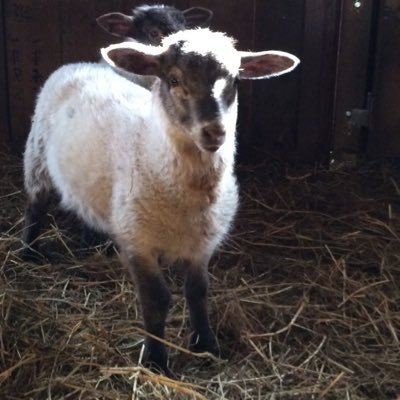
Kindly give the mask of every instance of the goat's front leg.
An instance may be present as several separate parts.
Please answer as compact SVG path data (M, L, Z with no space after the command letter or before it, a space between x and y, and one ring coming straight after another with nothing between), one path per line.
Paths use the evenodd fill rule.
M208 315L207 296L209 282L208 277L208 267L207 263L201 264L187 263L185 281L185 295L189 309L191 326L193 331L190 342L190 349L195 352L202 352L206 351L217 355L219 354L219 350L215 336L210 327L209 319Z
M165 322L170 302L171 296L164 279L158 264L155 260L151 260L144 257L122 253L122 261L128 268L132 274L137 287L146 331L160 338L164 338ZM145 343L144 364L150 368L159 371L168 375L170 374L167 364L168 359L167 352L164 344L157 340L147 336Z

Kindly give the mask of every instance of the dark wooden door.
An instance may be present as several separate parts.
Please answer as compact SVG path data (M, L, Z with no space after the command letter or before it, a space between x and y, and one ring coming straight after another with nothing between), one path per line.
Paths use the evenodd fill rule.
M368 139L368 153L372 156L400 156L400 0L383 0L379 10L375 64L371 110L371 127Z
M343 1L340 16L338 43L332 144L334 160L340 162L354 162L358 156L383 157L400 157L400 0L364 0L362 1Z

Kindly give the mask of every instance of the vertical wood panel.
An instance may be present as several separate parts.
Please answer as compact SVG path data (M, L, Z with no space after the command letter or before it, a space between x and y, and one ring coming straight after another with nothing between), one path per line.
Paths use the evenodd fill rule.
M61 26L62 60L62 64L83 61L95 61L99 59L98 50L95 45L97 35L98 37L97 25L95 21L96 15L95 0L70 0L61 2L60 10L61 14Z
M350 157L350 159L359 152L361 136L361 129L351 125L348 117L346 117L346 112L356 109L360 109L365 108L366 104L367 86L367 78L370 44L371 23L373 0L366 0L358 2L343 1L341 16L339 47L338 51L336 85L334 119L334 157L338 162L345 161ZM357 7L358 3L361 7Z
M12 134L12 144L15 149L22 149L30 126L30 119L33 110L35 97L39 89L47 77L59 63L59 17L57 8L52 0L36 0L33 4L32 0L5 0L6 44L9 90L10 120L10 126Z
M0 151L6 147L10 142L9 117L8 90L6 57L5 48L5 33L4 12L3 7L4 5L2 1L0 4Z
M330 2L318 2L314 0L306 0L305 4L303 49L301 71L301 84L298 115L298 126L296 156L302 159L323 162L328 160L332 141L334 87L335 83L337 43L338 17L340 12L340 1Z
M298 84L300 72L300 67L297 70L287 75L269 80L258 81L253 84L254 94L253 119L250 141L256 149L266 152L272 151L277 154L285 155L295 152L296 140L297 107L299 91ZM301 57L303 24L304 1L294 0L283 1L279 0L257 0L256 5L255 34L255 50L280 50L287 51Z
M372 125L368 145L368 151L371 156L400 156L400 150L400 50L400 5L398 1L392 0L385 0L382 4L382 8L379 20L379 36L373 96Z

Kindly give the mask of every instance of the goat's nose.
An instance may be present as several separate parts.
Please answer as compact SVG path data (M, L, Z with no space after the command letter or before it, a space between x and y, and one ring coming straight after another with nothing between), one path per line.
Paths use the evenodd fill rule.
M214 142L218 142L222 140L225 135L225 134L224 130L219 127L215 126L208 126L204 128L203 129L203 134L205 138Z

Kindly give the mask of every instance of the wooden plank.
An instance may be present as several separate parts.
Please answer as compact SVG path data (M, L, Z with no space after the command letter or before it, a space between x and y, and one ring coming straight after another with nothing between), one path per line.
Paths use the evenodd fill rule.
M122 40L112 36L102 30L96 23L96 18L101 15L108 12L116 11L130 14L131 10L135 5L135 1L119 0L62 0L60 5L61 11L61 32L62 64L85 61L97 62L100 58L100 48L109 44L119 42Z
M337 63L337 69L334 112L334 128L333 147L334 153L333 158L337 163L352 161L359 150L361 142L361 129L351 124L347 113L354 109L361 109L366 107L368 64L369 59L371 24L372 16L373 0L366 0L358 2L343 1L341 13L341 19L339 35L339 43Z
M252 126L250 142L254 148L253 152L261 152L264 158L266 153L272 152L276 155L286 156L289 152L294 152L296 144L297 102L299 91L299 84L300 68L290 74L269 80L258 81L253 84L253 95ZM266 50L270 49L287 51L301 57L303 30L303 24L304 2L296 0L287 1L275 0L257 0L255 18L255 50ZM250 155L254 160L254 154Z
M298 112L298 126L296 152L296 157L302 160L324 162L328 161L330 153L333 121L333 104L335 81L335 64L337 48L337 40L338 18L340 11L340 2L317 2L313 0L305 0L304 35L301 70L301 81Z
M378 26L379 32L378 47L374 80L372 119L372 127L368 140L368 153L372 156L400 156L400 114L399 110L400 100L400 76L399 72L400 60L400 5L398 1L392 0L385 0L382 5Z
M246 50L251 49L254 43L253 37L254 11L254 0L232 0L228 2L223 1L217 2L214 0L189 0L189 6L200 6L208 8L212 10L214 14L212 25L213 29L222 31L235 38L238 42L238 47Z
M0 124L0 151L6 151L6 146L10 145L10 141L9 112L9 106L8 101L9 97L8 93L7 72L6 58L5 47L5 31L3 3L0 3L0 55L2 55L0 58Z
M6 30L6 53L9 88L10 123L12 146L17 151L22 151L30 125L30 120L33 110L35 98L39 89L47 77L60 63L59 51L58 10L53 0L36 0L33 4L32 0L4 0L4 10Z
M84 61L96 61L100 58L95 43L98 31L97 25L95 20L96 16L95 0L63 0L60 5L61 25L62 64Z

